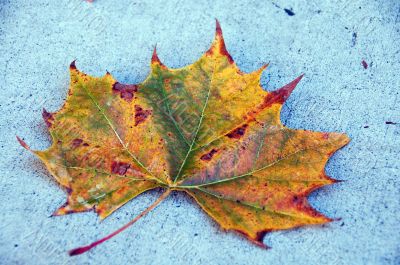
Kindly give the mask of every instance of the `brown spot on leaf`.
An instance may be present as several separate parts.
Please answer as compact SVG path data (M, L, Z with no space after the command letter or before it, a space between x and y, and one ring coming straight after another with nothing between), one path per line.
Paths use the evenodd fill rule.
M211 151L206 154L202 155L200 158L201 160L206 161L210 161L212 158L214 154L218 152L218 150L214 149L211 150Z
M113 174L124 175L125 175L127 171L130 167L130 164L123 162L121 162L113 161L111 167L111 171Z
M113 84L112 89L114 92L119 93L121 98L129 102L132 101L135 92L137 92L138 88L138 86L136 85L130 85L122 84L118 82L117 82Z
M74 149L80 146L83 142L83 140L81 139L73 139L71 143L71 147Z
M67 194L71 195L72 193L72 188L68 187L65 188L65 189L67 193ZM70 197L68 197L67 200L67 205L70 200Z
M141 106L137 105L135 105L135 126L139 125L139 124L144 122L149 115L151 115L152 111L150 110L143 110L143 108Z
M224 113L222 116L223 119L226 120L230 120L231 118L230 114L228 113Z
M249 125L245 124L244 125L235 129L229 133L225 135L229 138L240 139L245 133L246 129L248 126Z

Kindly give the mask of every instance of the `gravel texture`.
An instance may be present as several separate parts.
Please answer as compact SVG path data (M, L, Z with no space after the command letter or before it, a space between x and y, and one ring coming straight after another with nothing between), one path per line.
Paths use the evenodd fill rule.
M0 133L1 137L0 184L0 264L9 264L273 264L400 264L400 94L400 2L395 0L367 1L321 0L277 1L129 1L96 0L92 3L79 0L44 1L0 0ZM228 49L241 69L249 72L270 61L270 67L263 76L262 83L267 90L274 90L305 72L305 77L284 106L281 120L291 128L346 132L352 139L350 144L336 153L327 165L327 174L345 181L313 193L309 198L313 206L328 216L342 219L323 226L304 228L268 234L264 240L272 249L262 250L234 233L224 232L185 194L173 194L157 208L127 231L86 254L70 258L65 250L89 243L126 223L153 202L160 191L149 192L135 199L101 223L93 212L52 218L48 216L64 202L66 196L37 159L19 145L15 138L16 133L35 149L43 149L49 146L50 139L41 116L42 107L54 111L60 108L66 96L69 79L68 64L76 58L78 68L91 75L100 76L107 70L122 83L138 83L148 75L152 48L157 43L160 59L169 67L179 67L192 63L209 47L214 35L215 18L220 19Z

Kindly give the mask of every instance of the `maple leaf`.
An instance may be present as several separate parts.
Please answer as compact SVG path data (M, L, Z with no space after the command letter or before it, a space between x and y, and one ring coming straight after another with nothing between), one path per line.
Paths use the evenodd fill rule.
M143 192L157 188L165 188L165 192L158 200L128 224L106 237L87 246L73 250L70 255L80 254L121 232L159 204L172 190L183 191L193 197L203 210L225 229L238 231L257 245L266 247L262 241L266 232L328 222L332 220L312 208L307 201L307 195L315 189L337 182L325 174L324 168L327 161L334 152L349 142L349 137L340 133L329 133L290 129L281 124L280 117L281 107L301 79L302 75L278 90L269 93L260 87L260 77L266 65L251 73L244 73L239 69L226 49L220 26L217 20L215 39L209 50L191 65L178 69L171 69L162 64L154 48L150 74L142 83L134 85L121 84L108 73L102 77L92 77L77 70L74 62L70 65L71 84L65 104L58 112L50 113L44 110L43 116L52 137L52 145L46 151L33 151L44 163L53 176L68 192L68 201L53 214L58 215L94 210L103 218ZM21 145L30 150L20 138Z

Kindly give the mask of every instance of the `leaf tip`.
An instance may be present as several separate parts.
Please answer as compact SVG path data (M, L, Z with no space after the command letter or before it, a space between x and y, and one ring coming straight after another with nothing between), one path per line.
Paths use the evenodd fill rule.
M263 248L264 249L270 249L270 247L263 243L263 240L266 234L272 231L271 229L267 229L256 232L255 236L251 236L246 232L242 230L236 229L232 229L236 232L244 236L254 244L259 247Z
M298 84L302 79L304 75L305 74L301 74L301 75L292 81L276 91L274 91L274 93L277 97L277 101L282 104L286 101Z
M264 71L269 65L269 63L266 63L260 67L260 71Z
M50 128L54 119L53 114L49 112L44 108L42 110L42 117L45 122L47 127Z
M344 133L342 134L344 138L343 142L344 140L345 145L349 143L351 140L351 138L346 134Z
M70 64L69 69L72 70L77 70L76 65L76 60L73 60Z
M345 146L350 143L351 139L347 134L343 133L339 133L339 148L337 149L343 148Z
M223 37L222 35L222 31L220 23L218 19L216 18L215 17L216 29L216 34L215 32L216 37L222 38Z
M254 240L252 240L254 244L264 249L269 249L272 248L263 243L263 240L266 234L272 231L269 229L265 230L264 230L257 232L256 237Z
M56 216L54 212L47 217L52 218Z
M151 59L151 65L155 65L157 64L161 66L161 67L165 67L164 65L159 58L157 52L157 47L155 44L153 51L153 53Z
M325 174L324 175L324 179L328 182L323 184L324 185L330 185L332 184L344 182L344 180L341 180L335 179ZM315 190L311 190L311 191L307 193L307 195L313 191ZM317 188L319 188L318 186Z
M271 247L267 245L262 242L256 242L256 246L257 246L266 250L271 249Z
M268 68L269 64L270 63L266 63L264 64L258 69L254 72L260 79L260 77L264 70Z
M68 214L76 212L74 211L73 210L69 204L69 199L67 199L67 202L66 202L60 207L55 211L53 212L52 217L57 216L65 215ZM70 195L72 191L71 189L67 187L66 189L66 193L67 191L68 195Z
M331 218L331 222L336 221L340 221L343 219L340 217L336 218Z
M288 87L287 88L288 91L289 89L290 93L294 90L297 85L302 79L304 77L304 73L303 73L291 82L284 87Z
M327 135L330 140L334 141L334 149L329 152L328 155L330 157L337 151L347 145L351 140L347 135L348 134L342 133L333 132L331 133L326 133L323 135Z
M230 64L234 64L234 60L228 52L226 48L224 40L221 26L217 18L216 20L215 18L216 22L215 38L210 48L206 53L206 55L211 56L215 54L225 56Z
M345 180L340 180L331 178L330 180L332 181L332 184L345 182Z
M114 83L116 82L116 81L112 75L107 69L106 72L103 78L107 79Z

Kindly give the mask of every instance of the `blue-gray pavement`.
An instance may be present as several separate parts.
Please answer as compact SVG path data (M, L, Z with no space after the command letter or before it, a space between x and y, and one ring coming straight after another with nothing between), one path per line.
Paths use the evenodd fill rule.
M44 1L0 0L0 136L1 157L0 164L0 264L295 264L400 264L400 75L400 3L396 1L339 0L329 1L310 0L288 1L129 1L96 0L92 3L79 0ZM152 212L128 230L90 252L80 256L68 257L66 250L88 243L115 230L130 220L154 201L160 191L149 192L130 202L101 223L93 212L50 218L51 213L65 202L66 194L52 179L41 163L17 143L15 135L21 136L33 149L44 149L50 145L50 139L41 116L42 107L54 111L60 108L66 96L69 80L68 64L76 58L78 68L91 75L99 76L108 71L122 83L142 82L148 73L152 49L156 43L161 60L170 67L181 67L195 61L209 46L214 36L215 17L221 22L228 50L241 69L249 73L269 61L270 66L263 75L262 84L268 90L275 90L304 72L304 77L283 108L282 121L290 128L345 132L351 137L352 142L333 156L326 169L331 177L345 181L316 191L310 197L311 205L328 216L341 219L330 224L271 233L263 241L272 248L268 250L258 248L237 234L223 231L185 194L176 192Z

